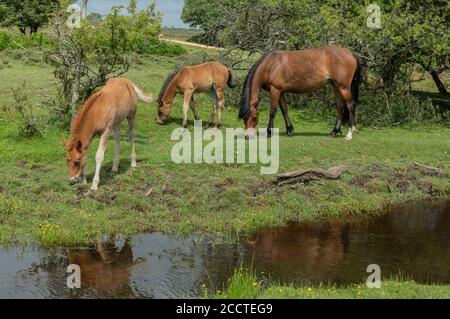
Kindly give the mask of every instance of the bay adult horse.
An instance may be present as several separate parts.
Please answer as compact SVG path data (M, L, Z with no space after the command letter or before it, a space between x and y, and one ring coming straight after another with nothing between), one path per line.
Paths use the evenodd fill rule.
M271 136L278 105L281 110L285 120L287 136L291 136L294 129L288 115L288 108L286 102L285 93L306 93L315 91L325 86L329 81L332 85L337 102L337 110L338 114L335 126L330 135L334 137L341 132L341 125L347 118L350 126L346 139L350 141L355 130L355 110L359 94L359 88L362 76L362 67L360 57L347 49L336 46L326 46L318 48L298 51L272 51L267 53L253 65L246 77L241 98L239 118L244 120L248 136L251 129L255 128L258 122L258 104L261 88L270 92L270 119L268 129L268 136Z
M104 154L108 140L112 132L114 133L115 143L115 154L112 168L112 172L118 172L120 156L120 125L123 120L128 119L129 131L131 146L131 168L137 167L136 159L135 144L135 118L137 110L137 98L147 103L151 103L153 99L145 94L130 81L124 78L117 78L109 80L103 88L97 93L91 96L80 109L73 121L70 133L70 141L62 141L67 150L66 159L69 169L69 182L72 184L77 182L81 179L83 183L86 183L86 162L88 149L95 135L100 134L101 136L99 146L96 155L96 168L91 190L97 190L100 179L100 169L104 158Z
M231 71L225 66L217 62L210 62L206 63L185 67L177 71L170 73L162 87L157 101L158 105L158 114L157 123L164 124L171 111L174 98L178 93L183 94L184 98L183 109L183 128L187 128L187 123L189 107L192 109L196 120L200 119L196 109L193 94L210 91L213 98L213 107L207 127L208 129L215 118L215 114L219 113L215 125L216 128L220 127L225 103L224 92L226 84L231 88L235 87Z

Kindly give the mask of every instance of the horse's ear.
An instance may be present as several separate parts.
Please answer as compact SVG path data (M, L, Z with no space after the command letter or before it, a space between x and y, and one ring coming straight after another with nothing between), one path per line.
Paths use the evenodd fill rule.
M76 146L76 150L80 153L82 153L82 143L81 141L77 141Z

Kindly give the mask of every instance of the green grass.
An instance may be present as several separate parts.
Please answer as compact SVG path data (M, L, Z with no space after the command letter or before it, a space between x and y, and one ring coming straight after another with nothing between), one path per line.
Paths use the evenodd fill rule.
M5 244L38 242L45 245L60 245L89 243L102 234L117 233L128 235L151 230L159 230L171 233L216 233L236 236L253 232L265 227L280 227L291 221L300 221L321 216L333 217L348 214L367 214L375 212L389 204L431 197L422 191L422 185L432 183L434 190L433 197L446 197L450 192L450 183L448 177L430 176L412 163L417 162L442 169L446 174L450 174L450 127L441 125L402 126L386 130L378 130L361 127L350 144L342 138L332 139L327 136L334 123L334 118L292 109L290 113L297 135L293 137L280 136L280 172L310 167L325 168L335 165L343 165L347 168L340 180L280 187L272 185L275 176L263 176L259 174L260 165L242 164L195 164L177 165L172 162L170 152L175 142L170 140L171 132L181 124L181 99L177 98L168 125L158 126L155 121L156 105L139 104L137 119L137 140L138 170L130 170L130 146L125 124L122 133L122 155L119 175L110 175L114 144L109 143L101 175L100 189L95 193L88 192L89 186L68 186L64 150L60 140L69 137L68 131L49 128L42 138L18 139L16 125L6 120L0 121L0 243ZM26 79L30 98L38 100L41 95L55 93L55 83L50 68L40 63L30 64L5 56L0 56L7 64L1 71L5 81L0 82L0 107L12 103L11 88L19 86ZM133 66L126 76L147 92L157 95L163 81L177 60L171 58L147 57L142 64ZM242 127L242 122L237 120L237 108L227 103L223 127ZM207 120L210 110L210 98L204 95L197 98L202 119ZM88 181L91 182L95 164L94 157L98 142L97 138L89 150ZM261 108L261 126L268 125L268 111L266 106ZM281 114L276 119L276 125L284 134L284 126Z
M445 299L450 299L450 286L446 285L428 285L418 284L411 280L398 279L394 278L382 281L381 288L368 288L365 283L351 285L344 287L339 287L331 285L307 286L299 286L268 283L258 279L254 271L241 269L236 270L225 289L212 292L208 291L206 286L203 287L204 291L204 298L229 299L357 299L392 299L396 298L405 299L422 299L431 298L436 299L440 298Z

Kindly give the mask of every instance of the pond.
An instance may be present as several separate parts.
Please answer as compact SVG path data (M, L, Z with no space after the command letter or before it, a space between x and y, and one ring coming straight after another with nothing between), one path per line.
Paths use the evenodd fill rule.
M368 275L365 270L369 264L379 264L383 279L398 275L422 283L450 283L450 201L416 203L394 208L383 214L369 219L354 218L346 221L314 221L291 225L282 229L261 231L258 235L238 243L213 243L198 236L178 237L156 233L142 234L130 239L108 238L89 247L47 249L36 247L0 248L0 298L156 298L197 297L202 295L201 284L217 289L222 289L235 268L241 265L254 268L260 277L279 282L305 284L332 283L339 285L364 282ZM67 266L75 263L81 267L81 289L68 289L66 282L68 275Z

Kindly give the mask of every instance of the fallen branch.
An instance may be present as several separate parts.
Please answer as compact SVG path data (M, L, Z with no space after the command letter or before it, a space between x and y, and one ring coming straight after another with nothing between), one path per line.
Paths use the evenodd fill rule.
M300 182L305 183L316 180L325 179L335 180L339 179L344 169L344 166L334 166L326 170L320 169L304 169L285 173L277 175L277 179L276 181L277 185L282 185Z
M417 167L421 168L427 172L432 175L439 176L443 176L444 174L445 173L441 170L437 168L430 166L426 165L416 162L414 162L414 165Z

